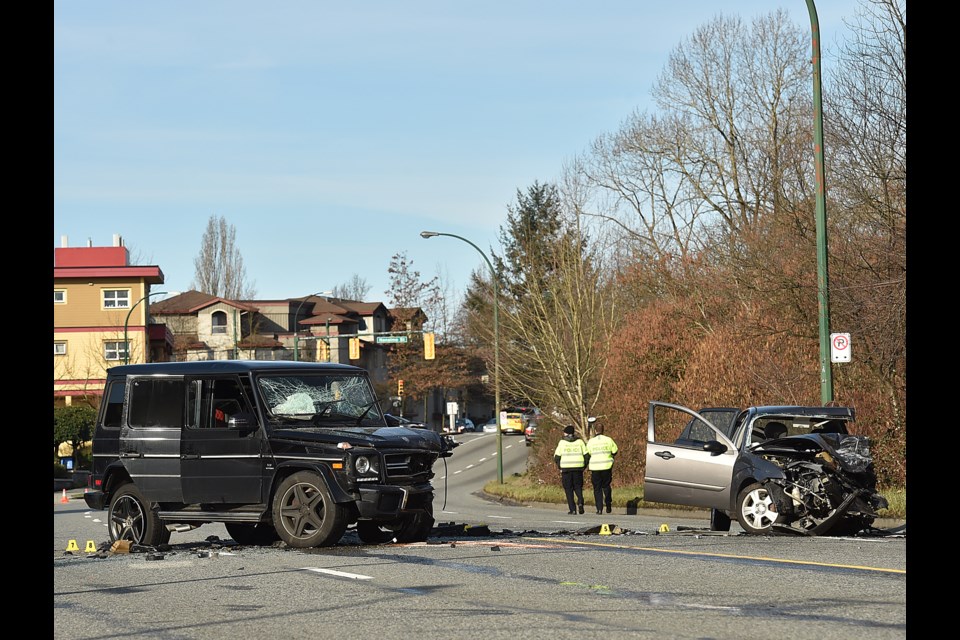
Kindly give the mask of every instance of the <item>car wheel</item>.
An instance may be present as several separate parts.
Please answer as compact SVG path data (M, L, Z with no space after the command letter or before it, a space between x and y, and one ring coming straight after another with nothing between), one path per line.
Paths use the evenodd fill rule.
M348 512L346 508L333 502L325 483L318 474L308 471L300 471L286 478L278 487L273 503L273 518L275 529L281 540L291 547L301 548L331 546L337 543L343 535L348 525Z
M108 511L108 529L111 542L119 540L127 540L138 545L155 546L168 543L171 532L164 527L156 512L132 482L123 485L113 494Z
M370 544L383 544L391 541L397 536L393 530L383 526L376 522L370 521L362 520L357 522L356 529L358 536L363 543Z
M725 513L716 509L711 509L710 528L711 531L721 531L728 532L731 527L731 518Z
M225 527L228 533L235 542L241 545L256 546L267 546L279 539L276 529L272 525L264 523L253 524L243 523L225 523Z
M395 533L396 540L401 543L418 542L422 542L427 539L435 521L433 517L433 508L431 503L425 511L405 518L402 525Z
M777 518L777 513L773 507L773 501L766 489L757 482L746 487L738 494L737 505L737 519L742 528L749 534L761 535L769 533Z

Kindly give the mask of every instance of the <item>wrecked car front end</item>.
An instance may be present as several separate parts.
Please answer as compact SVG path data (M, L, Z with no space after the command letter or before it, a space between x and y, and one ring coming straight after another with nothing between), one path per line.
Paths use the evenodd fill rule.
M770 498L765 508L771 512L771 527L774 531L806 535L853 534L872 525L880 510L888 506L886 499L876 491L876 477L870 452L870 440L865 436L835 433L799 435L765 442L753 448L751 454L777 467L781 471L758 479ZM740 501L738 505L742 517L751 517L741 512L753 508Z

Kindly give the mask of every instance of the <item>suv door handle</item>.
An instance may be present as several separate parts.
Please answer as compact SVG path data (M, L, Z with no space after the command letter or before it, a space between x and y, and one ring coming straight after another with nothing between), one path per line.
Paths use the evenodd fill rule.
M181 456L181 459L200 459L200 455L198 454L186 454Z
M661 452L656 452L654 455L661 458L665 460L673 459L671 458L677 457L669 451L663 451Z
M125 458L143 458L143 452L121 452L118 457Z

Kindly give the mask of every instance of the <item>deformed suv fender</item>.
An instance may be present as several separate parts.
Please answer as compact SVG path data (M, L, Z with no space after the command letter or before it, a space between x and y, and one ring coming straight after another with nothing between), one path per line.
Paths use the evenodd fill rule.
M101 489L84 492L83 498L89 508L96 510L102 510L106 509L110 502L110 498L113 492L119 487L128 482L132 481L126 469L121 462L118 461L113 463L106 468L102 478Z

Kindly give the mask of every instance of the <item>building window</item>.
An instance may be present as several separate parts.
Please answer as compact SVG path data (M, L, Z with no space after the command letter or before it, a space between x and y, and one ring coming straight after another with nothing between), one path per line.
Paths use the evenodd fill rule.
M107 361L111 361L124 360L127 356L127 343L120 341L109 341L104 343L104 356Z
M109 290L105 289L103 292L103 308L130 308L130 290L126 289L120 290Z
M67 348L66 342L54 342L54 356L61 355L66 355L66 346Z
M226 334L227 330L227 316L225 312L221 311L216 311L211 314L211 325L212 323L211 332L213 334Z
M54 290L53 295L53 300L54 304L66 304L67 295L65 290Z

